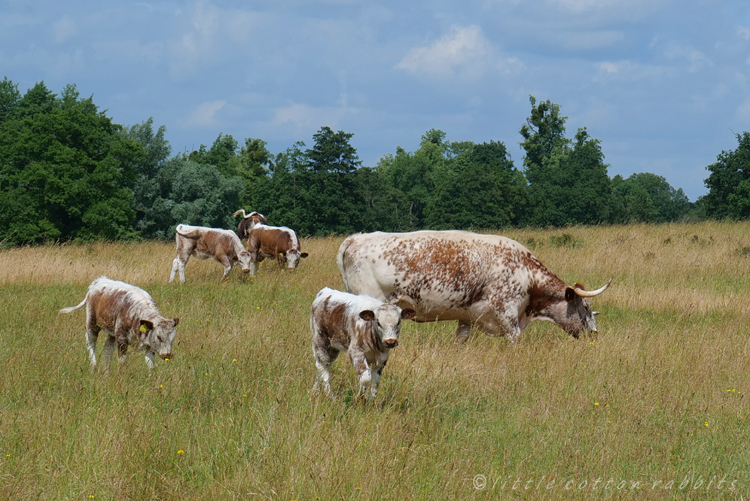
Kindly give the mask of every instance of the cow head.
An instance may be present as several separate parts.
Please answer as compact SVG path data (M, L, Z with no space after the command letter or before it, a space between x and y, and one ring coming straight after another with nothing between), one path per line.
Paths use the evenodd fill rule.
M306 258L309 254L305 252L301 252L297 249L292 248L286 252L287 266L288 270L294 270L298 265L301 258Z
M154 322L147 320L140 320L139 333L139 337L142 345L150 347L150 350L157 354L163 359L168 359L172 357L172 344L176 335L175 329L179 322L179 318L169 319L160 317Z
M581 332L597 332L595 316L598 312L592 311L590 298L600 294L606 290L613 279L611 278L602 288L592 291L586 291L584 287L580 284L576 283L571 287L566 287L564 294L564 301L560 301L550 306L551 312L556 314L550 316L556 323L577 339Z
M373 310L363 310L359 315L362 319L370 323L375 333L381 341L384 347L389 348L395 348L398 344L398 337L401 325L401 319L412 319L416 314L415 310L410 308L402 309L397 306L390 304L384 304Z
M237 254L237 259L243 273L247 273L253 270L253 276L255 273L255 264L253 261L251 253L245 250L242 251Z

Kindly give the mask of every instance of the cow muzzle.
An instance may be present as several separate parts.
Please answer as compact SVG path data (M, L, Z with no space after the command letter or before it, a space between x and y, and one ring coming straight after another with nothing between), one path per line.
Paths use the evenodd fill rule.
M383 341L383 345L388 348L395 348L397 345L398 347L398 340L396 339L388 339Z

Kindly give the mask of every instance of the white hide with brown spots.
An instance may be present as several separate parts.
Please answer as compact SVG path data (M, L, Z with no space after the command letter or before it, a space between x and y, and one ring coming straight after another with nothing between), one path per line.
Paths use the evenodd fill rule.
M169 280L170 284L179 270L180 282L185 283L185 266L191 254L200 259L213 258L224 266L223 279L227 279L233 265L239 264L244 273L249 273L251 256L243 247L241 241L235 232L228 230L186 225L181 224L176 227L176 245L177 255L174 260Z
M150 295L138 287L102 276L92 282L84 299L78 305L61 309L59 313L70 313L81 308L85 305L87 309L86 332L87 348L92 369L96 367L97 362L95 349L99 333L103 330L108 334L102 353L105 369L108 369L115 346L117 346L120 362L124 361L129 346L135 346L138 350L146 350L145 359L150 370L154 367L154 356L157 352L162 359L172 358L172 344L176 335L175 328L179 322L179 318L168 319L162 316Z
M462 231L420 231L409 233L372 233L349 236L340 246L337 261L347 291L356 294L367 294L381 300L415 308L417 321L458 320L457 338L462 341L468 337L472 325L491 336L505 335L514 344L521 332L532 320L552 321L577 338L582 331L596 331L596 321L588 298L604 291L609 284L596 291L587 291L580 285L568 286L535 258L530 251L516 241L502 236L478 234Z
M402 319L413 319L415 312L411 309L402 309L397 306L383 302L368 296L358 296L327 288L318 292L312 305L310 322L312 334L312 344L316 368L316 379L315 388L319 388L321 384L326 393L332 397L330 382L330 366L342 351L347 353L358 375L359 383L359 395L369 386L370 392L367 399L376 397L382 372L388 360L390 350L397 346Z

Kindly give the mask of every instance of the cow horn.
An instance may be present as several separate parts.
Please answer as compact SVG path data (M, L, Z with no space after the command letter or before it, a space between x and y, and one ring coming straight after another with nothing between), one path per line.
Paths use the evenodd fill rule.
M608 288L612 281L613 277L610 277L609 281L605 285L599 289L592 291L587 291L580 288L575 285L573 289L576 294L581 297L591 297L596 296L602 293Z
M236 216L241 214L243 217L244 218L246 217L244 208L239 210L238 210L232 215L235 216Z

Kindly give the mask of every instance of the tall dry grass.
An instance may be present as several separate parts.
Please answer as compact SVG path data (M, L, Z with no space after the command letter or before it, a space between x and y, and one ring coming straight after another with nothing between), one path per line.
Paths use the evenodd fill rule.
M322 286L342 287L334 257L342 238L308 239L301 243L310 254L295 273L282 272L266 261L253 281L242 280L235 269L227 282L220 283L221 265L190 259L186 285L167 284L175 246L161 243L71 245L12 249L0 252L0 360L5 371L0 381L0 498L11 499L529 499L738 499L750 497L748 403L750 338L747 277L750 266L750 225L741 222L686 225L604 227L509 231L505 234L529 246L537 257L564 280L598 288L613 274L612 288L594 300L600 333L577 341L550 324L531 324L517 346L476 333L463 345L454 344L452 323L406 324L372 406L351 399L358 386L348 360L342 356L331 371L335 401L309 394L315 377L307 318L313 297ZM151 378L139 353L106 375L89 372L84 343L84 312L57 316L57 309L80 302L90 281L101 274L141 286L151 293L164 315L181 317L173 360L159 363Z

